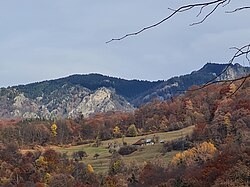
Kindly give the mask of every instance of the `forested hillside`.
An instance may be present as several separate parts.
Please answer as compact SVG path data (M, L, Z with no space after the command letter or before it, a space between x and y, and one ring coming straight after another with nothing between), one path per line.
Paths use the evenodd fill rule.
M189 74L174 77L167 80L158 85L154 88L142 94L133 100L132 103L137 106L141 105L142 103L146 103L154 99L158 99L163 100L170 99L172 96L181 94L185 92L188 88L194 85L202 85L213 80L212 82L223 80L231 80L245 75L250 72L250 67L244 67L239 64L232 64L227 68L228 64L207 63L200 69Z
M101 112L116 111L131 111L140 106L154 100L168 100L177 95L184 93L191 86L204 84L213 79L216 81L221 80L230 80L244 75L250 72L250 68L236 64L228 66L227 64L216 64L208 63L199 70L186 75L172 78L166 81L159 81L155 82L134 80L128 80L106 76L98 74L80 75L74 75L64 78L53 80L5 88L0 88L0 118L48 119L61 118L76 118L80 116L87 117ZM219 74L224 71L222 75Z
M88 74L84 75L74 75L64 78L36 83L14 87L18 90L24 93L29 97L33 99L42 95L43 94L48 94L52 92L57 89L59 89L65 84L81 86L90 90L94 91L102 87L111 88L115 89L118 94L124 97L129 100L135 97L139 94L144 92L158 85L164 81L158 81L154 82L137 80L127 80L119 78L111 77L99 74Z
M1 139L1 171L0 176L2 185L27 184L48 184L52 186L62 182L77 185L102 186L198 186L243 186L249 186L250 154L249 140L250 132L250 80L247 81L236 91L241 82L215 84L196 91L191 91L167 101L155 101L142 106L131 113L117 112L102 113L92 117L53 121L33 120L21 120L17 122L13 121L7 124L2 120L0 133ZM96 174L94 168L83 160L75 159L64 154L58 153L50 149L46 150L46 147L53 145L69 146L85 144L100 147L102 140L115 139L119 137L146 135L158 132L165 132L183 128L192 125L196 125L193 134L181 139L157 145L162 147L162 155L167 154L172 151L179 151L168 163L158 157L156 162L152 160L142 164L129 164L124 161L123 151L112 151L111 154L108 173ZM33 148L34 151L21 154L18 148ZM133 149L126 143L121 147L129 153ZM132 151L141 151L136 149Z

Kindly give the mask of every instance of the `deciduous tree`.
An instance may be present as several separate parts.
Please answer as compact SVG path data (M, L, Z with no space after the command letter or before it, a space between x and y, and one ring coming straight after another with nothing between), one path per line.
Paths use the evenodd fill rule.
M135 124L131 124L128 128L127 131L127 136L129 136L134 137L138 135L138 132L136 127Z

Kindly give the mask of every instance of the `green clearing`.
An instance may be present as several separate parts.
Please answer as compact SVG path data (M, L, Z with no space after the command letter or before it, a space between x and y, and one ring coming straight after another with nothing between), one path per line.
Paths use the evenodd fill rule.
M116 141L118 144L122 144L122 137L117 139L102 141L101 146L97 147L93 147L92 144L82 145L76 146L72 146L68 148L56 147L54 148L55 150L63 153L67 153L68 156L72 156L73 152L84 150L88 155L88 157L83 159L84 163L92 165L96 173L104 173L108 171L108 168L111 157L111 153L109 153L108 148L108 144ZM162 158L167 164L177 152L175 151L170 152L164 155L161 154L162 144L157 143L154 145L149 145L143 146L137 151L129 155L123 156L123 160L127 163L132 163L130 162L136 161L140 164L142 164L146 161L155 161L153 159ZM124 140L129 145L133 144L141 138L152 138L154 135L159 137L159 140L169 141L180 138L192 133L194 126L190 126L180 130L168 132L149 134L151 135L132 137L125 137ZM97 152L100 155L96 160L94 156Z

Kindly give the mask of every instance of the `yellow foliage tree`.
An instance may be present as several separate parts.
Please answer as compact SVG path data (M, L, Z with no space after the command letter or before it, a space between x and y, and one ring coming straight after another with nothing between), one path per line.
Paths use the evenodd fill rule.
M51 126L52 135L55 137L57 134L57 126L54 122Z
M89 164L87 166L87 171L90 173L94 173L94 171L93 167Z
M134 137L138 135L138 132L136 127L135 124L131 124L128 128L127 132L128 136L130 136Z
M224 124L229 127L231 123L231 115L228 111L224 117Z
M52 177L51 174L47 173L45 173L43 180L46 184L50 181Z
M229 96L230 95L234 94L236 92L237 88L235 84L233 83L229 85L229 91L227 95Z
M181 153L180 152L175 155L172 160L171 163L173 166L182 165L180 164L188 166L197 164L205 162L210 159L214 157L214 156L217 151L216 147L212 143L208 142L204 142L196 146Z
M121 134L120 128L117 126L115 126L113 130L113 133L115 137L119 137Z
M193 108L193 104L191 100L190 99L185 101L185 106L187 110L192 110Z
M35 161L37 166L42 167L47 165L48 163L48 162L44 160L46 159L42 156L41 156Z
M235 138L233 132L232 134L233 128L231 122L232 115L231 117L231 115L228 111L224 117L224 124L226 125L227 131L227 135L226 140L228 143L233 141L234 137L235 139L236 137Z

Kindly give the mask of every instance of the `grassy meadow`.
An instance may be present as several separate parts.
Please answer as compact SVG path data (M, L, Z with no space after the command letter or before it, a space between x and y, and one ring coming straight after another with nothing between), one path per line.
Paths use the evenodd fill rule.
M56 147L52 147L57 151L62 153L66 153L68 156L72 156L73 152L76 152L81 150L85 151L89 156L83 159L84 163L92 165L96 173L100 173L100 172L104 173L108 171L108 168L111 157L111 153L109 153L108 148L108 144L115 141L119 144L123 143L122 142L122 138L117 138L119 139L115 139L104 141L102 141L101 146L97 147L93 147L92 144L73 146L68 148ZM177 152L175 151L170 152L162 156L161 150L163 144L157 143L154 145L149 145L143 146L137 151L127 156L123 156L123 160L128 164L134 162L132 161L137 161L137 163L142 164L147 161L155 161L153 159L162 158L167 164ZM159 137L159 140L169 141L180 138L192 133L194 126L190 126L180 130L168 132L156 133L144 136L130 137L125 137L124 140L129 146L142 138L152 138L154 135ZM94 156L97 152L100 155L96 160Z

